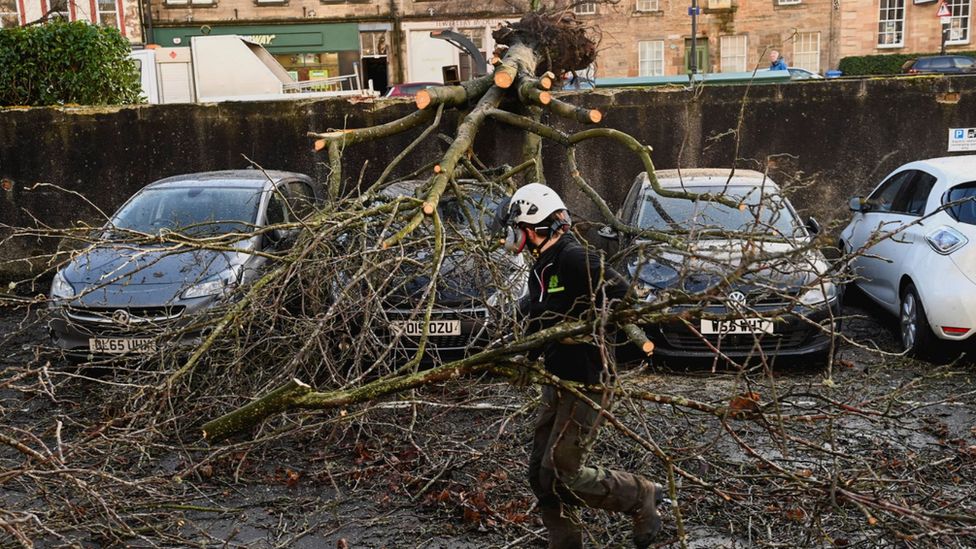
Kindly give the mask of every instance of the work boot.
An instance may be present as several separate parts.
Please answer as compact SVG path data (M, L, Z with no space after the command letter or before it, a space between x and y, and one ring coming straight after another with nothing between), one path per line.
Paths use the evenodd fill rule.
M578 522L570 510L558 505L540 507L541 518L549 534L549 549L583 549L582 531Z
M663 487L646 479L639 478L639 489L640 503L632 510L633 526L633 538L635 549L645 549L649 547L661 528L661 518L656 508L664 496Z

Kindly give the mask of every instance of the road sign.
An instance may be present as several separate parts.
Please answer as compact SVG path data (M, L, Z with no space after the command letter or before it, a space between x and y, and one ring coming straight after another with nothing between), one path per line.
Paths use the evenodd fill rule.
M949 128L949 134L948 145L947 152L976 151L976 128Z
M941 2L938 9L937 16L941 18L946 17L951 17L951 12L949 8L945 2Z

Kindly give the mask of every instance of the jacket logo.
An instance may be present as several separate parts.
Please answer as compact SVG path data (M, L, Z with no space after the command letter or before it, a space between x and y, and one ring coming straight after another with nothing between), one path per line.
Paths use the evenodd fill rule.
M565 289L562 285L561 287L558 275L553 275L549 278L548 285L547 293L556 293L564 291Z

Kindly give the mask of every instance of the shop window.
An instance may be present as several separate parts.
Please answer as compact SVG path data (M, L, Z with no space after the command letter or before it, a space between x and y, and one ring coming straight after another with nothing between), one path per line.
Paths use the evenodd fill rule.
M597 12L597 4L594 2L578 2L573 5L573 10L575 14L580 15L595 15Z
M0 0L0 28L16 27L20 25L20 19L18 9L17 0Z
M659 0L636 0L636 12L651 12L660 11L660 4Z
M315 80L340 76L338 53L301 53L299 54L278 54L273 57L290 73L296 76L298 81Z
M118 9L115 0L98 0L97 4L98 16L98 23L108 27L119 28L120 24L118 14Z
M972 0L947 0L946 3L950 11L951 15L949 26L949 35L947 39L947 44L967 44L970 40L970 20Z
M903 43L905 0L880 0L878 43L878 47L901 47Z
M364 31L360 32L361 54L363 57L374 56L387 56L388 52L387 31Z
M51 0L49 6L49 10L47 14L47 20L61 19L66 21L70 21L70 15L68 3L68 0Z
M660 76L664 75L664 40L652 40L650 41L638 41L638 54L639 76Z
M796 35L794 43L794 53L792 62L793 66L805 69L816 73L820 72L820 32L801 32Z
M746 71L747 53L747 36L743 35L738 35L734 36L720 36L720 72L742 72Z
M475 73L475 61L466 52L462 51L459 54L460 81L465 81L471 79ZM467 29L459 29L458 32L468 37L474 44L484 58L486 54L484 43L485 32L484 28L471 28Z

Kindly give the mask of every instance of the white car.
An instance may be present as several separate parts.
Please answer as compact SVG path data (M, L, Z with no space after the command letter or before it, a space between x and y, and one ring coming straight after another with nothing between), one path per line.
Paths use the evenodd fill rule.
M916 356L930 354L937 350L938 340L962 341L970 338L976 328L976 241L976 213L976 154L925 160L905 164L887 176L867 198L851 198L850 208L854 213L852 221L841 233L840 249L847 254L855 253L851 263L854 284L885 309L899 317L902 344L907 353Z

